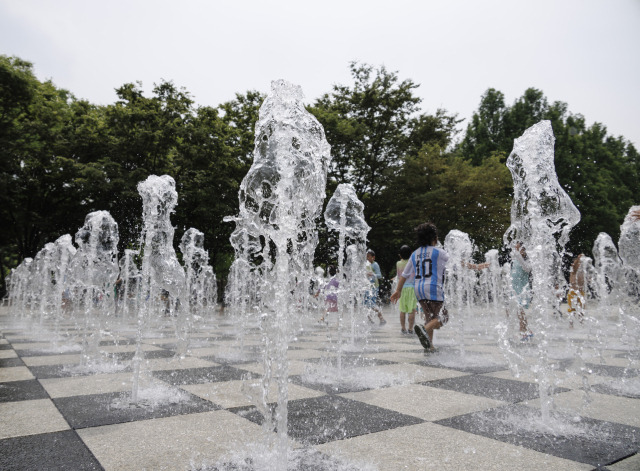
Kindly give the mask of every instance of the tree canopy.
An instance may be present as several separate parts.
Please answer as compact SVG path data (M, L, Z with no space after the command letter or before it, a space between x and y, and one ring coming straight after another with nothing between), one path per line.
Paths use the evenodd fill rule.
M174 220L177 241L190 226L202 230L218 279L223 283L234 253L228 240L233 226L222 221L224 216L238 214L238 188L252 161L255 125L264 96L255 90L237 94L235 99L215 107L198 106L187 91L166 80L155 85L150 96L145 96L140 83L127 83L117 89L117 102L102 107L76 98L72 93L35 77L32 64L15 57L0 56L0 251L0 273L2 278L25 257L32 257L46 243L66 233L75 234L87 213L102 209L110 211L120 227L120 250L137 247L141 224L141 200L135 185L152 174L169 174L175 178L179 197ZM623 137L611 137L600 122L589 126L581 115L569 113L567 103L549 103L542 92L531 87L509 107L500 91L488 89L458 142L456 138L461 119L441 108L430 114L422 111L416 83L382 67L350 63L351 83L334 86L308 107L324 127L332 152L327 192L329 198L339 183L352 183L365 206L365 217L372 228L368 239L385 274L391 276L400 245L414 243L413 227L426 220L434 221L443 236L453 228L468 232L481 252L499 246L508 224L513 182L504 163L517 137L541 119L550 119L556 136L556 168L559 180L583 215L572 235L571 250L588 253L598 232L607 232L616 239L622 219L631 205L637 203L639 162L637 150ZM335 255L331 236L323 229L317 255L318 263L329 263Z

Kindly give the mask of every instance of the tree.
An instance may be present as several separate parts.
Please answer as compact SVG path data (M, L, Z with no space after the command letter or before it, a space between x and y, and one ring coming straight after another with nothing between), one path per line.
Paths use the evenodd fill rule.
M332 161L328 177L328 195L332 194L339 183L352 183L360 200L365 204L365 216L372 229L369 235L370 245L375 248L388 249L390 229L388 215L392 201L384 193L397 177L406 158L417 153L425 143L435 143L445 147L451 142L458 120L441 109L434 115L420 113L419 104L421 100L414 93L418 85L408 79L400 81L397 73L388 71L385 67L374 69L371 65L354 63L349 66L354 82L352 86L334 85L333 91L319 98L310 109L324 127L327 139L331 147ZM395 254L384 251L376 258L382 265L391 266L395 260Z
M431 221L439 228L441 242L450 230L457 229L468 233L475 242L481 252L500 245L503 233L509 225L511 181L508 169L500 162L502 154L495 154L478 166L474 166L456 153L446 152L438 145L426 145L418 155L408 158L399 177L388 192L398 201L390 215L394 229L395 248L405 244L413 245L413 229L422 222Z
M634 197L640 190L638 179L638 154L634 146L622 137L612 137L607 135L606 127L597 122L588 128L582 115L569 113L567 104L562 102L549 103L542 91L530 88L510 106L504 106L504 96L499 92L490 88L483 96L478 110L473 116L458 150L465 159L477 166L497 153L501 154L504 161L511 151L514 139L520 137L527 128L544 119L550 119L556 140L555 147L555 166L560 184L566 190L581 213L581 222L573 229L569 248L570 252L591 254L593 243L599 232L607 232L616 240L619 235L619 228L629 207L634 204Z

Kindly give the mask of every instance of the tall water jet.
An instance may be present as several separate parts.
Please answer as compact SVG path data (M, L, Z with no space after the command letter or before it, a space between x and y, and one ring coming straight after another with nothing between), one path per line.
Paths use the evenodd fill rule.
M619 255L624 265L627 288L627 294L636 299L640 296L640 206L632 206L629 210L620 229L621 231L618 244L619 250Z
M118 284L116 303L116 307L117 313L129 318L134 315L139 315L140 303L141 273L137 261L140 254L139 251L131 249L125 249L123 257L119 260L120 272L120 276L117 282Z
M55 266L54 258L55 254L54 247L56 246L52 243L46 243L44 247L37 253L33 260L33 265L32 265L34 277L33 284L37 286L38 291L37 296L32 297L32 302L38 309L38 316L40 325L53 314L53 300L52 298L54 289L53 278L52 274Z
M118 226L108 211L97 211L89 213L86 217L84 224L76 233L75 240L78 249L69 263L67 274L67 278L75 307L81 311L84 317L83 352L83 363L94 362L98 359L99 353L98 347L101 337L101 332L105 330L108 318L112 316L114 309L113 297L111 293L119 271L117 261L117 246L119 239Z
M468 266L473 253L473 245L468 234L453 228L446 236L444 240L444 249L449 255L449 260L447 264L445 282L445 298L449 309L453 308L457 313L457 319L459 326L457 330L459 335L458 346L461 355L465 354L465 319L470 317L470 311L474 296L474 288L476 279L475 274Z
M633 354L637 347L637 340L640 334L640 317L638 316L637 305L640 298L640 206L631 206L620 228L621 233L618 244L619 256L622 262L621 272L619 278L623 285L619 307L620 322L623 329L622 338L627 347L627 357L628 361L626 373L634 370L638 362L638 356ZM640 378L635 377L635 393L640 392ZM624 382L628 378L623 378Z
M174 229L169 218L177 203L178 196L175 187L175 180L167 175L159 176L151 175L137 187L143 201L142 266L141 294L143 301L138 314L137 346L133 361L134 375L131 400L136 403L138 396L138 385L143 359L143 353L141 347L143 331L150 320L161 316L174 317L177 340L177 353L183 355L188 348L189 316L189 310L179 305L185 302L184 290L185 280L185 273L177 258L173 245Z
M563 279L561 262L570 231L580 221L580 214L558 182L554 162L554 138L550 121L542 121L525 131L523 135L514 141L514 147L506 162L514 181L514 194L511 209L511 224L504 236L504 243L511 247L519 243L524 246L531 265L532 273L532 316L528 321L536 334L538 349L538 363L535 368L540 394L543 420L548 421L551 402L549 391L551 386L548 348L548 337L554 323L553 315L559 303L557 295L558 285Z
M276 462L270 465L271 469L287 470L288 453L287 418L288 390L288 364L287 353L290 325L294 319L295 297L301 293L308 293L308 283L312 276L314 253L318 238L315 223L325 197L326 176L330 157L330 148L325 138L322 126L304 107L302 89L279 79L272 83L272 89L261 107L255 133L254 162L242 182L239 193L239 215L235 218L236 228L231 238L236 254L230 281L234 285L229 292L243 302L259 298L259 303L256 307L260 317L264 346L262 389L256 405L265 417L265 428L277 431L275 447ZM269 385L273 379L277 384L278 395L274 423L271 416L268 397ZM260 287L259 295L240 288L236 283L248 283L249 287Z
M359 332L363 332L363 329L358 329L359 326L364 326L371 327L368 320L369 310L361 301L366 297L371 288L371 284L367 275L367 261L365 253L365 247L364 243L357 243L346 246L346 258L344 268L344 291L348 296L347 304L346 308L349 315L350 323L350 344L354 345Z
M502 312L502 308L505 297L505 289L503 271L499 261L499 251L496 249L492 249L485 253L485 262L488 266L487 269L482 271L479 282L484 303L489 306L492 313L496 319Z
M180 250L183 256L183 261L186 273L185 288L188 298L188 306L193 316L199 319L203 316L205 307L209 305L211 300L211 292L215 290L216 279L212 267L208 265L209 259L208 252L203 248L204 240L204 234L200 231L194 228L190 228L183 235L180 245Z
M52 272L53 284L53 291L52 295L54 308L53 308L55 324L54 329L56 335L54 335L54 343L57 342L59 335L58 329L59 323L70 308L69 304L71 301L70 297L71 295L67 282L67 269L76 252L76 248L73 244L71 235L65 234L57 239L54 243L54 255L53 253L54 267Z
M8 284L10 312L15 316L24 319L29 309L30 300L29 293L29 288L33 285L31 273L32 273L31 267L33 263L32 257L27 257L14 269L12 270Z
M341 340L342 322L345 312L350 313L351 335L352 344L355 339L355 331L357 322L356 309L356 299L353 295L355 286L351 286L355 280L353 276L346 277L344 268L346 247L350 245L355 252L352 256L356 258L358 250L364 261L364 255L366 248L367 235L370 229L364 218L364 205L357 196L355 190L351 184L339 184L327 205L324 216L327 228L338 233L337 266L337 276L341 284L338 297L338 345L339 349L338 364L339 370L341 366L342 338Z
M622 264L616 247L613 241L609 235L605 233L599 233L594 243L592 251L596 273L596 293L600 300L601 307L608 311L611 309L611 303L613 299L618 297L618 291L621 290Z

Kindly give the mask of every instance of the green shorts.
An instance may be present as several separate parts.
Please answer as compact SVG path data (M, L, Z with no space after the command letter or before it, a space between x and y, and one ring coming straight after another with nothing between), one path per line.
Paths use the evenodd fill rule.
M399 312L410 313L417 309L417 299L415 295L414 287L411 286L407 287L403 287L399 301Z

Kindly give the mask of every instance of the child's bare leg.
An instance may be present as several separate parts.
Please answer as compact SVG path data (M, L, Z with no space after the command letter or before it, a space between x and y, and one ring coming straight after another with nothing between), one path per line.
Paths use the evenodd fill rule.
M526 315L523 309L520 309L518 313L518 317L520 326L520 332L526 332L528 329L528 324L527 320Z
M413 331L413 329L415 321L415 316L416 312L415 310L408 314L408 322L409 326L408 330L411 331ZM404 322L402 325L404 330Z
M433 337L433 331L441 328L443 324L442 323L442 322L437 318L431 320L425 325L425 329L429 337L430 341L432 341Z
M402 331L405 331L405 314L404 312L400 312L400 319L401 327ZM411 320L410 323L411 324L412 324Z

